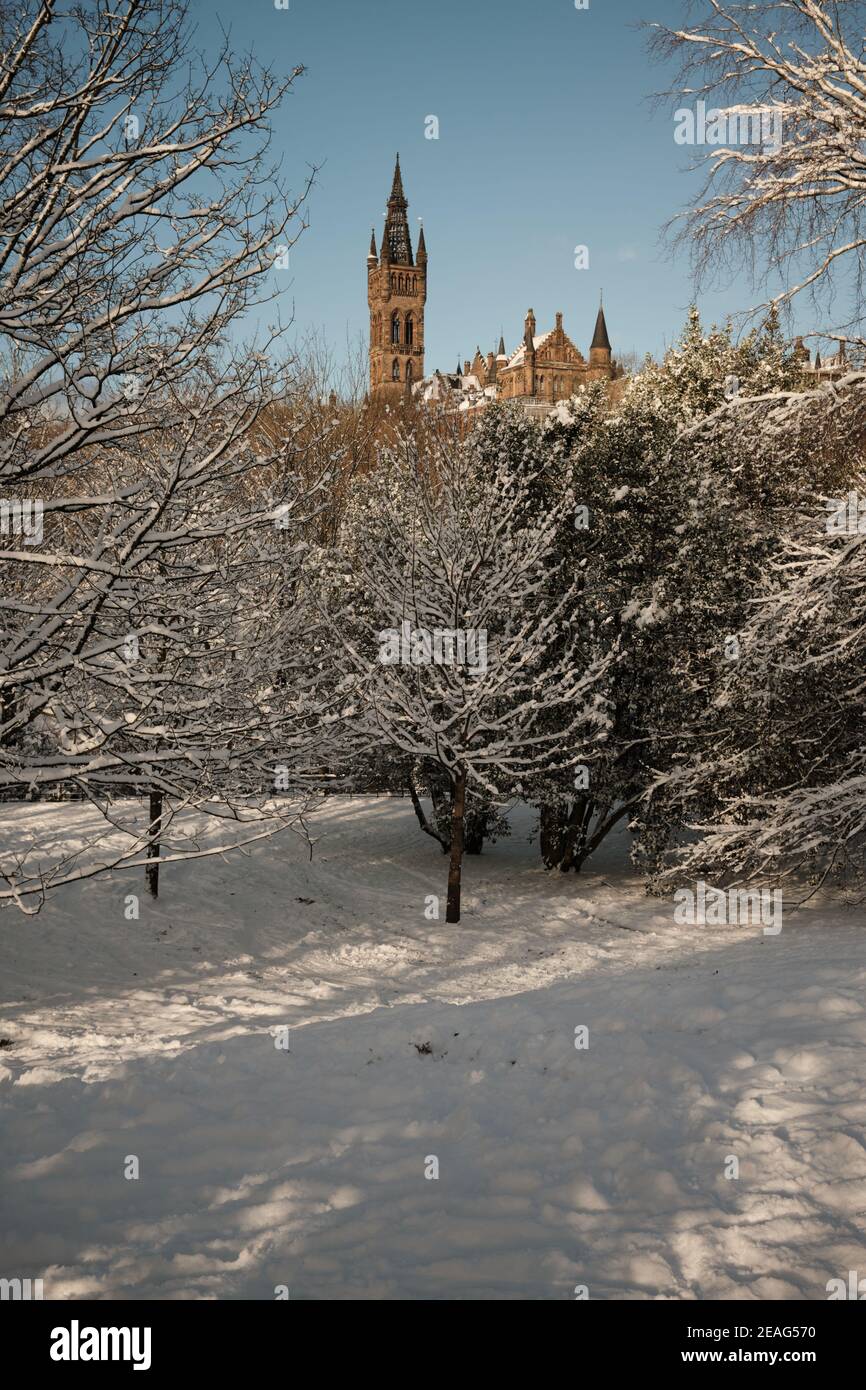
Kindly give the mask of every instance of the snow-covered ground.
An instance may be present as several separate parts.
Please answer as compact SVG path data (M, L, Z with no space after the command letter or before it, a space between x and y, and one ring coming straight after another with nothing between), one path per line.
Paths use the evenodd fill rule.
M167 866L158 904L148 902L139 873L84 884L56 896L36 918L0 914L0 969L3 1003L0 1098L0 1277L43 1277L46 1298L269 1298L284 1284L293 1299L571 1299L582 1284L591 1298L826 1299L826 1281L866 1267L866 914L815 900L770 937L756 927L677 927L671 903L648 899L626 863L623 840L607 848L584 877L544 874L525 813L516 816L514 836L466 862L463 923L426 920L425 895L444 895L445 861L400 799L332 800L314 824L319 841L312 859L291 835L246 854ZM0 836L80 833L91 813L80 807L0 808ZM124 898L140 894L141 919L126 920ZM133 1154L141 1166L138 1180L123 1176ZM574 1047L578 1028L589 1028L589 1048ZM274 1044L289 1025L290 1052Z

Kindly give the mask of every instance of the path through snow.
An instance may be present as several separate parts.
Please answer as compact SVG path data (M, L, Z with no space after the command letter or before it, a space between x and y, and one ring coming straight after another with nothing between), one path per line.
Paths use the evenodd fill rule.
M584 880L543 874L522 816L513 836L467 864L466 912L460 928L424 920L424 895L444 891L444 860L417 828L407 803L373 799L329 804L313 861L288 837L248 855L169 866L158 905L141 898L141 921L125 921L122 901L137 881L91 882L52 901L38 918L0 917L0 971L4 1002L0 1134L3 1199L0 1275L44 1278L46 1298L270 1298L281 1284L296 1298L568 1299L584 1284L591 1298L825 1298L828 1279L866 1270L865 917L813 903L772 938L755 928L678 928L670 904L647 899L614 845ZM21 834L21 817L86 817L84 809L41 807L0 811L3 835ZM291 1052L275 1048L273 1031L290 1025ZM124 1179L126 1156L139 1157L140 1179ZM589 1027L589 1049L575 1049L575 1027ZM739 1179L725 1178L730 1155L739 1159Z

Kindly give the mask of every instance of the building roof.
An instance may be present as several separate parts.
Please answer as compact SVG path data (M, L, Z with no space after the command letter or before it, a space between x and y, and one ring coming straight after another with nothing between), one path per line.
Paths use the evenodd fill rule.
M611 347L606 324L603 308L600 306L597 318L593 339L591 345L591 350L600 348L610 351Z
M525 342L521 345L508 361L508 367L521 365L525 359ZM533 348L537 351L547 340L550 337L553 329L541 335L538 335L533 338Z

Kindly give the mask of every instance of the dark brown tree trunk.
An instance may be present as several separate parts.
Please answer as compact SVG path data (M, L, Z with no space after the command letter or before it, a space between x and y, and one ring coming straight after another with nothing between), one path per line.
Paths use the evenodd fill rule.
M448 853L450 846L439 833L428 821L425 814L412 778L408 777L408 789L418 823L423 831L438 841L443 853Z
M163 794L161 790L152 788L150 793L149 804L150 823L149 828L148 858L154 862L148 863L146 867L146 880L151 896L157 899L159 888L159 864L161 824L163 805Z
M628 814L640 797L634 797L604 818L600 817L591 838L585 839L580 856L575 865L576 870L579 870L583 863L591 856L614 827L622 818Z
M464 823L466 776L465 767L458 765L452 784L451 829L451 846L447 896L446 923L456 923L460 921L461 887L461 876L464 841Z

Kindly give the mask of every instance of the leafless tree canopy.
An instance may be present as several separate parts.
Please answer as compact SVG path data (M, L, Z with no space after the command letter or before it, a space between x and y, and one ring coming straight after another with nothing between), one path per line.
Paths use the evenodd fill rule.
M0 372L0 582L0 792L18 796L70 782L106 812L116 793L146 791L165 807L162 836L175 809L196 806L240 821L266 814L248 799L272 783L274 765L292 756L300 622L294 603L297 530L317 515L334 452L321 444L317 477L291 468L293 429L262 425L273 404L298 391L278 320L256 344L241 341L246 315L289 284L278 264L301 231L310 173L296 196L286 190L267 156L269 121L302 70L280 77L225 49L206 65L189 47L184 7L175 0L86 0L76 6L32 0L3 10L0 25L0 325L6 354ZM86 871L73 858L48 865L2 859L0 897L33 893ZM120 844L96 855L96 867L141 860L150 831L129 825ZM43 511L39 543L21 522L37 505Z
M688 23L676 29L651 24L651 49L659 58L679 60L677 83L663 96L693 105L701 100L722 116L726 135L699 156L707 171L706 183L694 206L676 224L691 247L699 277L710 278L720 271L751 269L757 282L769 285L767 302L784 305L805 289L812 292L815 302L831 313L837 292L845 302L827 328L861 340L866 178L866 71L864 0L761 0L757 3L735 3L731 0L699 0L686 6ZM759 110L782 136L747 142L736 138Z

